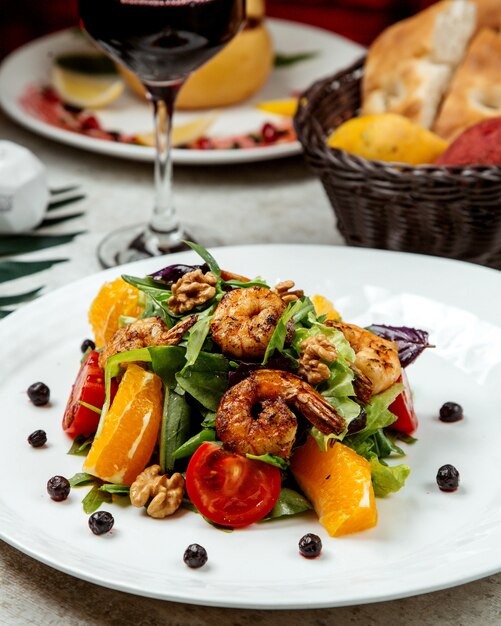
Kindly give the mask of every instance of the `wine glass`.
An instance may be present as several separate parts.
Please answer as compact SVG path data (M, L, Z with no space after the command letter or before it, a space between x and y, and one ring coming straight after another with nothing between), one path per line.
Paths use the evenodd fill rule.
M109 234L99 246L98 255L102 264L107 267L149 256L154 256L184 249L186 237L197 239L196 234L185 232L179 221L173 202L172 187L171 130L176 96L189 74L219 52L239 31L245 17L245 0L79 0L81 24L99 46L138 77L146 88L147 96L153 107L156 142L155 177L155 200L152 218L148 224L120 229Z

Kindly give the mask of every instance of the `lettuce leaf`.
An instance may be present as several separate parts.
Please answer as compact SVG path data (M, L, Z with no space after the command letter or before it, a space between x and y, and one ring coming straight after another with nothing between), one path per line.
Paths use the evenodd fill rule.
M305 339L322 334L334 345L337 355L336 361L329 364L330 378L320 384L317 389L346 421L346 430L340 435L325 435L313 427L312 434L322 450L326 449L328 440L333 438L342 440L350 423L360 414L361 408L358 402L353 399L356 395L354 390L353 383L355 376L351 366L355 358L355 353L342 332L318 322L312 314L308 319L310 327L303 327L296 330L292 346L299 355L301 350L300 346Z
M366 441L372 435L378 431L389 426L396 421L397 417L387 409L402 391L404 386L400 383L395 383L386 390L372 397L370 401L365 408L367 415L367 419L366 426L359 432L346 438L345 443L359 453L358 449L359 445Z
M392 467L387 465L383 465L375 455L370 458L371 470L371 475L374 491L376 497L384 497L390 494L399 491L404 485L406 480L410 473L410 468L407 464L402 464Z

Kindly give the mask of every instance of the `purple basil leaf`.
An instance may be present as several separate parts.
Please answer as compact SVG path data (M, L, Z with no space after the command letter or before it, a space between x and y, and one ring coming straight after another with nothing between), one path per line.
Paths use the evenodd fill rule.
M418 356L428 347L433 347L428 342L428 332L423 330L406 327L398 327L376 324L368 326L368 330L381 337L388 340L393 341L398 344L398 354L402 367L406 367L415 361Z
M154 280L170 285L176 282L187 273L195 270L200 269L204 272L208 270L207 265L190 265L174 264L157 271L149 275Z

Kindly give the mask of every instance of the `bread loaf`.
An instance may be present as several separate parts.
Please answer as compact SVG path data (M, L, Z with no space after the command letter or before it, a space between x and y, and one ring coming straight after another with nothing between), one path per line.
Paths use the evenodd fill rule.
M362 114L393 112L406 116L412 121L426 128L432 128L439 106L456 67L463 57L468 43L476 27L476 4L470 0L443 0L412 17L397 23L386 30L376 39L367 56L362 91Z
M465 129L483 120L501 116L501 34L489 29L483 29L472 41L466 56L456 72L433 129L436 134L449 141L453 140Z
M485 28L489 28L496 31L501 31L501 0L473 0L477 8L477 33Z

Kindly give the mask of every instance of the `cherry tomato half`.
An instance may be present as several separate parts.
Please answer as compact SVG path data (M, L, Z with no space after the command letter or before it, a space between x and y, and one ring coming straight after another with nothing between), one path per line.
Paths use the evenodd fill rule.
M71 392L63 418L62 426L64 431L73 438L79 435L89 436L95 432L99 423L100 415L82 404L83 402L99 409L103 406L105 398L104 372L98 363L99 353L95 351L90 351L81 366Z
M418 428L418 419L414 409L412 396L409 384L405 370L402 370L402 373L398 381L403 383L404 389L389 407L390 412L397 416L397 420L390 427L394 429L409 435L413 433Z
M239 454L227 451L217 444L206 442L199 447L190 460L186 473L186 489L192 502L202 514L214 523L235 528L251 524L263 518L272 509L280 494L281 482L281 474L278 468L260 461L249 459Z

